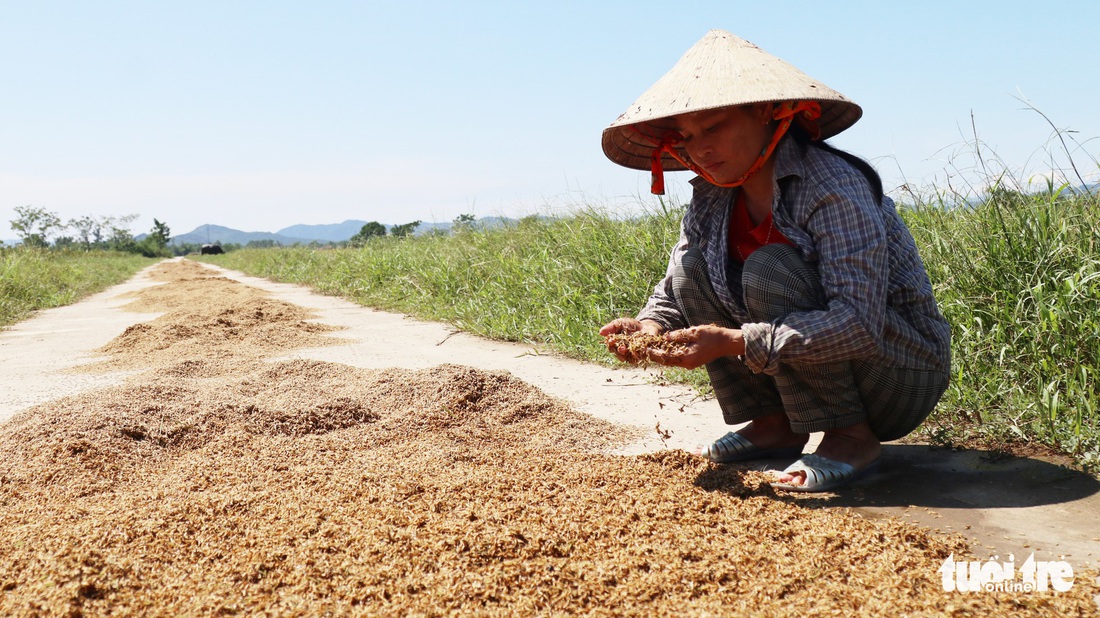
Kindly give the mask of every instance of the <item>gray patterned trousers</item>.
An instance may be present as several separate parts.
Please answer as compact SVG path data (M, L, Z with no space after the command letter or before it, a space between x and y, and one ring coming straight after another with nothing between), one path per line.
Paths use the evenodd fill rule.
M949 377L945 372L883 366L870 359L823 364L782 363L776 375L754 374L740 357L724 357L707 364L707 370L726 424L740 424L761 416L785 412L795 433L809 433L847 427L866 421L881 441L895 440L913 431L930 413L946 389ZM742 278L745 308L753 322L774 322L793 312L827 308L818 269L805 263L795 248L775 243L754 251L746 261ZM673 284L681 312L690 325L714 324L729 328L740 328L740 324L724 309L714 293L701 251L691 248L674 267Z

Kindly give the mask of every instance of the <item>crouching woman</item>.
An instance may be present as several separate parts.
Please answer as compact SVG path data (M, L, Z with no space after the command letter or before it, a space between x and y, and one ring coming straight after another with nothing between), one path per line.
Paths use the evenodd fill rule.
M705 365L726 424L744 426L703 447L703 454L718 463L789 457L797 460L778 475L775 487L793 491L830 491L846 485L877 467L883 442L909 435L928 416L949 384L950 331L937 306L927 274L910 233L870 164L821 141L851 127L863 113L853 101L727 31L713 30L689 52L603 133L603 151L615 163L652 172L655 192L662 191L664 170L692 170L693 194L665 274L636 318L618 318L599 330L602 336L640 332L658 335L681 344L676 352L652 351L651 360L688 369ZM802 454L810 433L824 432L814 453ZM609 350L624 360L631 358L625 348L609 342Z

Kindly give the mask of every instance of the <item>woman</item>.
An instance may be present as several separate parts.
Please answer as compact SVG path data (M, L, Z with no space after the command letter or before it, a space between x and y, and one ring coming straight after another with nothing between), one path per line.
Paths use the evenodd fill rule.
M676 352L652 351L650 358L665 365L692 368L705 365L727 424L748 424L704 447L704 455L719 463L783 457L800 458L778 476L775 487L795 491L829 491L846 485L877 466L883 441L895 440L913 431L930 413L947 387L949 374L949 328L938 309L912 236L883 192L878 175L865 161L820 142L855 124L863 112L854 102L729 32L714 29L603 133L603 150L612 161L631 168L652 170L655 193L663 192L663 171L689 168L699 175L665 274L637 318L619 318L601 328L600 335L650 333L681 344ZM814 454L801 455L811 432L825 432ZM630 360L626 348L609 342L609 349L623 360Z

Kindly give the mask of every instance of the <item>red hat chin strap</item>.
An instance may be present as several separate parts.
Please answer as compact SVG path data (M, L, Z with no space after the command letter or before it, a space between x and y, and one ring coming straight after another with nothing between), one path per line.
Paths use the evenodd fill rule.
M662 137L653 151L651 155L651 193L657 195L662 195L665 193L664 184L664 173L662 161L663 154L667 152L675 159L683 163L675 146L681 139L680 135L674 131L667 131Z
M742 177L730 183L719 183L704 170L682 155L675 147L682 140L676 131L666 131L659 141L633 127L634 131L649 141L656 144L651 156L651 192L656 195L664 195L664 174L662 158L665 153L684 166L697 174L711 184L724 187L737 187L744 183L764 166L781 139L789 129L791 123L797 118L800 125L810 133L812 139L817 140L820 134L816 120L821 116L820 105L817 101L802 101L798 102L785 102L777 105L772 117L780 122L771 139L754 162Z

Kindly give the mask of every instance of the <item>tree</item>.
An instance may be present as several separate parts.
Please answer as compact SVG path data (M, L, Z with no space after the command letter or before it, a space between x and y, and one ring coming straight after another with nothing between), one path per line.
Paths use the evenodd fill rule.
M170 230L167 225L154 218L154 226L149 235L149 237L155 245L162 248L167 246L170 239Z
M133 250L146 257L154 258L159 257L171 257L173 252L168 249L168 243L170 239L170 230L167 225L154 218L154 226L148 235L140 241L132 241L133 246Z
M18 217L11 221L11 229L17 233L24 245L34 247L47 247L49 243L49 236L53 230L62 228L60 219L56 213L49 212L42 208L33 208L29 205L24 207L14 207Z
M461 214L453 220L453 231L459 233L470 230L473 226L476 219L475 215L471 214Z
M391 235L397 237L405 237L413 234L415 230L423 221L418 220L412 222L399 225L395 225L391 227L390 232Z
M365 237L382 236L386 236L386 230L385 226L376 221L372 221L365 224L360 230L359 234Z
M140 251L129 228L129 224L136 219L140 215L134 214L120 216L117 219L109 217L103 219L104 227L110 226L110 233L106 241L106 247L111 250L129 252L135 253Z
M102 241L103 231L103 223L95 218L90 216L85 216L79 219L70 219L66 226L67 228L72 230L76 233L75 240L81 244L84 249L88 250Z
M349 239L349 245L356 247L362 246L371 238L385 236L386 232L385 226L375 221L371 221L362 226L359 232Z
M54 241L52 246L56 249L74 249L78 244L74 238L69 236L59 236Z

